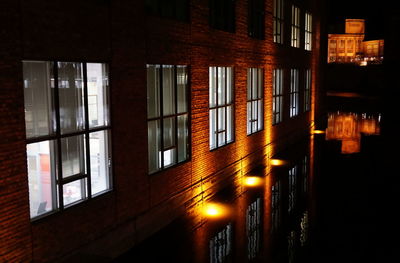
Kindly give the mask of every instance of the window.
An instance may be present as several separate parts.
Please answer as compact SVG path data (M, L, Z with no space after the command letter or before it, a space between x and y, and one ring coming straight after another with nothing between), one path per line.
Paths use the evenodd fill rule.
M249 135L263 129L263 69L259 68L249 68L247 71L247 134Z
M189 0L145 0L145 4L146 12L151 15L160 16L160 17L169 18L181 21L189 21Z
M273 120L273 124L277 124L283 121L283 69L274 69L273 72Z
M188 81L187 66L161 65L147 65L147 106L148 128L148 155L149 173L153 173L189 159L189 145L188 110Z
M293 117L298 115L299 111L299 78L298 69L291 69L291 74L290 93L290 117Z
M283 43L283 38L284 18L284 7L283 0L274 0L273 7L273 39L274 43L284 44Z
M312 16L310 13L306 12L305 15L305 50L310 51L312 50Z
M210 26L217 29L233 33L235 30L235 0L210 0L210 4L209 8L210 14Z
M311 107L311 71L310 69L306 69L305 72L305 81L304 98L304 111L310 111Z
M233 142L234 138L233 104L233 73L232 67L209 67L209 103L210 125L210 148L211 150Z
M289 198L288 211L289 213L292 212L295 206L296 202L296 198L297 192L296 193L297 177L298 169L296 165L289 170Z
M294 5L292 5L292 10L291 29L291 46L294 47L299 48L300 46L300 9Z
M276 181L271 190L272 194L271 201L271 207L272 213L271 218L272 216L272 226L271 231L276 233L280 225L281 219L280 221L281 213L281 206L280 202L281 198L280 181Z
M34 218L56 210L61 210L78 202L89 199L96 195L103 193L111 189L110 175L111 171L110 128L108 89L108 69L106 64L100 63L82 63L39 61L23 61L24 98L27 145L27 159L30 203L30 217Z
M259 39L264 39L265 19L265 13L264 0L249 0L248 5L249 3L248 10L248 32L249 36Z

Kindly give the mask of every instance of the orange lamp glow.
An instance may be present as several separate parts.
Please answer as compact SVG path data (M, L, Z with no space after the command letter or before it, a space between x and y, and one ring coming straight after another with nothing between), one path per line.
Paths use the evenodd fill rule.
M203 215L210 218L219 218L224 217L228 215L229 209L224 205L216 203L208 203L204 205L203 211Z
M244 184L245 186L254 187L262 185L263 181L263 179L259 177L251 176L253 177L246 177L244 180Z
M313 129L312 134L325 134L325 131L321 130L314 130Z
M270 164L273 166L282 166L286 164L286 161L277 159L270 159Z

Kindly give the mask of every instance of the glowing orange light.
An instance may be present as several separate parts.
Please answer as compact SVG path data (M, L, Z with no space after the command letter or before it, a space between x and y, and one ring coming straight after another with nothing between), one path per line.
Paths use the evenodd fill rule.
M271 159L270 162L271 165L274 166L281 166L286 164L286 162L282 160L276 159Z
M221 204L213 203L209 203L204 205L203 212L204 216L211 218L220 218L226 216L227 216L229 211L227 207Z
M247 187L248 186L252 187L259 186L261 185L263 181L262 178L258 177L246 177L244 181L244 183Z
M313 129L312 134L325 134L325 131L321 130L314 130Z

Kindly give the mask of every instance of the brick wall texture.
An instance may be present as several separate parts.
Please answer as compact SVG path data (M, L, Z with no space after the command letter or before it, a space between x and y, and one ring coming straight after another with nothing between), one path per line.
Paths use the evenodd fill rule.
M208 0L190 1L190 23L146 15L143 1L117 0L52 0L21 1L2 0L0 5L0 216L0 262L49 262L65 260L79 254L93 254L112 258L147 237L202 200L209 198L229 181L233 182L260 164L267 165L267 159L287 147L299 137L307 134L319 112L318 108L320 75L319 71L321 60L319 56L320 22L319 1L294 1L301 9L301 29L304 24L304 10L313 13L313 52L290 47L290 1L286 1L285 24L285 44L277 45L272 42L272 0L265 0L265 40L250 39L247 32L248 0L236 0L235 34L210 28ZM112 150L113 162L113 191L107 194L33 222L29 219L29 195L27 174L22 69L23 59L35 60L100 61L109 63L111 84ZM189 161L154 175L147 174L146 64L189 65L191 112L191 157ZM235 109L235 142L215 150L209 151L209 66L230 66L234 67ZM289 92L290 68L312 69L313 111L303 113L301 104L299 116L290 119L288 110L289 96L285 97L284 122L272 127L272 70L276 67L285 68L285 94ZM246 91L247 71L249 67L264 68L264 130L250 136L246 135Z

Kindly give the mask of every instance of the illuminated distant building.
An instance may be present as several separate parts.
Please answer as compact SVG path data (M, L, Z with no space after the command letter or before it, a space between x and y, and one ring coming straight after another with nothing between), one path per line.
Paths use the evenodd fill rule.
M328 63L355 63L363 66L369 63L379 64L383 61L384 39L376 40L364 41L365 35L365 19L346 19L345 32L344 34L328 34Z

